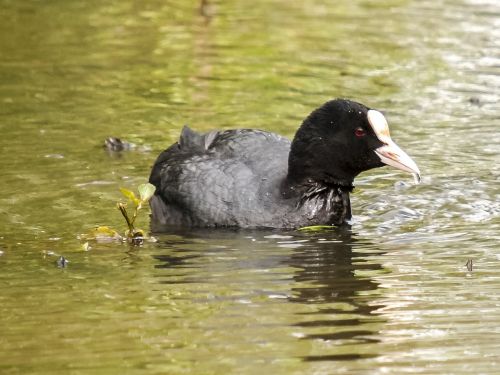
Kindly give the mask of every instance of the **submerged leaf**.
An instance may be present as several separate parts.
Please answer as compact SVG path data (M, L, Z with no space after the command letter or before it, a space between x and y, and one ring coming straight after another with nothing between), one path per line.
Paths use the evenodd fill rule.
M85 251L89 251L91 248L89 244L89 242L85 242L82 246L82 249Z
M120 186L120 190L124 196L134 203L135 206L137 206L140 204L140 200L136 197L135 193L125 188L121 187Z
M154 194L156 189L157 188L153 185L149 183L145 183L138 186L138 190L140 195L140 199L142 203L148 202Z
M84 238L91 240L95 240L99 242L103 242L120 241L122 240L122 237L118 232L107 226L99 226L90 231L90 233Z
M307 226L299 228L298 230L303 231L309 231L313 232L317 231L328 230L334 229L334 227L329 225L317 225L313 226Z

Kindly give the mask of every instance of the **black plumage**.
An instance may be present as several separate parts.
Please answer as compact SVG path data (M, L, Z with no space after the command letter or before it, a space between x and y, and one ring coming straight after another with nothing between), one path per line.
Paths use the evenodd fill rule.
M149 181L157 187L156 193L151 201L153 230L161 231L171 226L294 228L318 224L335 225L343 224L351 218L349 194L353 188L353 180L360 172L384 165L376 151L387 145L371 123L368 114L370 109L363 105L352 101L337 99L328 102L310 114L303 122L292 142L276 134L260 130L246 129L219 131L199 134L184 126L179 141L160 154L153 167Z

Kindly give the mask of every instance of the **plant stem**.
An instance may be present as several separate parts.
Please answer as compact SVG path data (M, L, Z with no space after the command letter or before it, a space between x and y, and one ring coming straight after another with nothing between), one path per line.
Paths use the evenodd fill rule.
M130 222L132 226L133 226L137 217L139 209L139 206L136 206L135 209L132 219Z
M118 207L119 209L126 221L129 229L130 235L131 236L132 236L134 232L134 228L133 223L137 214L137 210L134 214L133 220L131 221L128 216L128 214L125 208L122 204L119 204Z

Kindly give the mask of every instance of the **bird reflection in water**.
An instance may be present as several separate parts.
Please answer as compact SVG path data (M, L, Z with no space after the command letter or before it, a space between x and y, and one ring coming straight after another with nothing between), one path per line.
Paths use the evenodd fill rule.
M384 268L372 258L384 253L375 250L373 245L351 233L346 227L319 233L306 233L298 231L252 231L200 229L177 230L175 235L160 236L160 253L155 256L158 263L155 268L161 270L170 270L156 279L163 284L183 284L210 285L210 291L215 296L211 301L239 300L243 294L250 302L254 296L262 307L262 294L271 296L277 292L263 287L263 280L267 286L270 278L283 277L282 270L295 270L279 282L289 282L289 288L285 298L289 303L302 305L300 313L293 316L293 326L301 331L299 339L331 343L331 349L321 346L317 355L314 351L301 357L305 361L336 361L375 357L373 344L378 342L377 334L386 321L377 311L385 306L377 300L382 293L378 283L371 275L385 273Z
M293 295L289 299L293 303L314 304L319 307L312 312L304 313L299 322L294 325L315 332L304 335L301 339L310 340L320 340L332 342L336 347L346 345L353 349L360 345L377 343L378 328L385 320L376 311L384 306L377 299L379 284L370 277L362 276L363 271L371 273L384 270L381 265L368 259L374 252L367 253L362 250L373 246L357 239L350 230L340 228L329 235L315 234L310 236L310 242L314 243L314 247L296 248L288 264L298 270L293 278L297 286L292 289ZM304 361L349 360L360 358L374 357L375 354L356 350L346 353L344 349L338 352L324 355L311 355L302 357Z

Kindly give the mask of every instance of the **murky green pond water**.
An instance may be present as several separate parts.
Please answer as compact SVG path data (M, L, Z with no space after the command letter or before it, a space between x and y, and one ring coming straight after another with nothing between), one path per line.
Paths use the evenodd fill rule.
M500 5L496 0L264 1L210 2L201 15L195 1L0 1L0 150L2 158L0 188L0 373L81 374L343 374L495 374L500 366L500 105ZM115 204L121 187L133 188L146 180L157 153L175 140L185 122L197 129L257 127L292 137L303 116L331 97L349 97L386 112L394 139L417 161L424 176L422 185L414 186L408 176L387 167L360 175L352 201L355 220L351 231L338 232L195 230L158 235L158 241L135 249L123 244L92 244L92 249L85 253L77 236L98 224L124 228ZM101 148L102 140L113 134L139 145L134 151L112 156ZM66 269L57 268L56 261L61 254L70 261ZM465 265L469 258L474 262L470 273ZM147 214L141 220L142 227L148 228Z

